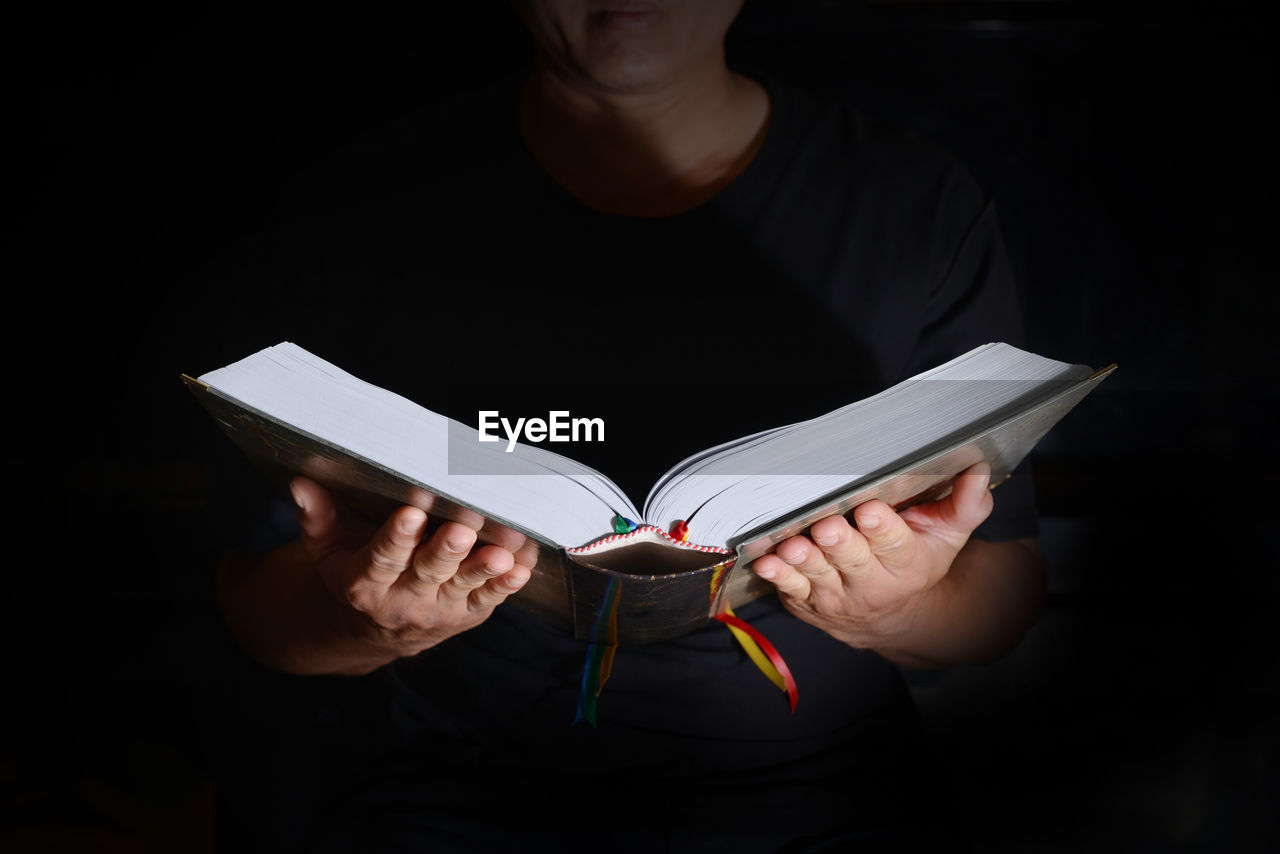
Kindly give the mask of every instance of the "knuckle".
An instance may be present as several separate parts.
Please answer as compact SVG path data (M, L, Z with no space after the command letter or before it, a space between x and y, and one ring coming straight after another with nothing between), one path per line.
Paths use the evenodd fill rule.
M381 548L370 549L369 560L370 567L374 569L386 572L400 572L403 568L403 562L397 559L385 549Z
M443 562L430 555L424 555L415 560L413 567L414 574L421 582L431 585L441 585L455 579L458 574L458 563Z
M456 575L450 571L443 571L436 567L429 565L418 565L413 569L418 580L425 584L433 586L438 586L456 578Z
M372 591L366 585L351 585L345 591L346 601L354 610L364 613L369 613L375 610L377 603Z
M811 560L795 567L798 573L810 579L817 579L825 577L834 571L830 564L824 560Z
M464 591L471 591L477 589L483 584L485 579L473 573L458 572L447 579L447 583Z
M864 564L871 558L872 554L870 546L865 538L861 536L851 537L846 549L846 559L848 563L855 564Z
M472 612L483 612L493 609L505 599L505 595L485 587L481 587L472 593L467 602L468 610Z
M879 551L897 554L901 554L908 551L914 545L914 540L909 531L900 529L889 534L879 548Z
M510 567L504 567L493 559L491 555L486 555L472 565L469 565L467 575L474 580L474 584L478 585L505 573Z

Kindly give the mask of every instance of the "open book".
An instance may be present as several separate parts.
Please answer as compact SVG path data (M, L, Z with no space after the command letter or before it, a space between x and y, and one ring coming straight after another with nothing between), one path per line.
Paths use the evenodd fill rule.
M845 512L875 497L897 507L946 496L955 475L984 458L991 464L993 485L1009 474L1048 430L1115 367L1098 371L1045 358L1001 343L987 344L880 393L813 419L760 432L703 451L676 464L656 482L640 507L605 475L543 446L496 438L359 379L292 343L283 343L187 382L228 435L248 454L280 478L302 473L333 489L349 509L379 522L399 502L421 506L435 522L452 518L479 530L481 540L506 546L535 571L528 585L510 600L571 628L577 637L612 643L644 642L672 637L703 624L727 605L736 606L772 589L749 571L750 562L824 516Z

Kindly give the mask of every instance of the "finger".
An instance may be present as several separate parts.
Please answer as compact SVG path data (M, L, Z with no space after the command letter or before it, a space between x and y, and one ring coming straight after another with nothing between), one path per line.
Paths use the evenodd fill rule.
M499 546L512 554L517 562L527 567L535 566L538 562L540 547L538 542L494 520L482 519L482 526L474 526L481 534L485 542Z
M498 577L490 579L470 593L468 597L468 609L474 612L481 612L493 609L508 597L523 587L531 577L531 570L517 563L510 571Z
M756 575L772 583L780 594L800 600L807 600L812 592L811 580L773 553L758 557L752 564L752 568Z
M405 574L405 570L413 563L415 551L419 545L427 520L426 513L415 507L402 507L395 511L369 541L366 547L367 558L365 563L364 578L380 587L387 588L394 584Z
M417 594L433 592L438 586L454 576L476 541L476 532L467 526L454 522L446 522L432 536L417 549L412 561L412 570L403 576L403 584Z
M470 525L483 534L485 541L501 547L514 554L529 545L530 541L527 536L495 521L481 518L481 525Z
M839 572L828 562L824 553L806 536L796 536L780 542L776 550L776 555L808 579L814 589L835 589L843 586L843 580Z
M810 527L810 537L822 552L828 563L848 579L864 574L875 566L875 559L866 537L854 528L845 517L837 515L820 520Z
M896 574L908 570L915 561L918 543L916 535L902 518L883 501L873 500L861 505L853 511L854 520L860 533L864 536L874 557L885 569Z
M499 547L488 545L473 551L459 566L458 570L440 588L442 595L454 598L465 598L473 591L493 579L511 571L515 564L514 558L511 553Z

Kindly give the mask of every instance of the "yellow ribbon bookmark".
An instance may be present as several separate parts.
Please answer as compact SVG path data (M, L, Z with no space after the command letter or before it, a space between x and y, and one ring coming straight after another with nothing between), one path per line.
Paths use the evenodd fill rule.
M726 604L723 611L716 615L716 619L726 625L757 668L777 687L787 695L791 711L794 712L798 698L798 690L794 679L783 658L761 633L736 616L730 606Z

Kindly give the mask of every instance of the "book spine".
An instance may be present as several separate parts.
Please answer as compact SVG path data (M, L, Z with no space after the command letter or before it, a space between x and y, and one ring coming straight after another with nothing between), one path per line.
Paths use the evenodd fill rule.
M710 563L695 569L673 572L665 570L662 561L655 559L651 572L635 569L625 572L613 570L591 563L590 559L565 552L575 637L594 643L636 645L672 639L708 625L719 608L726 580L736 560L735 554L709 554ZM521 599L523 592L512 598Z

